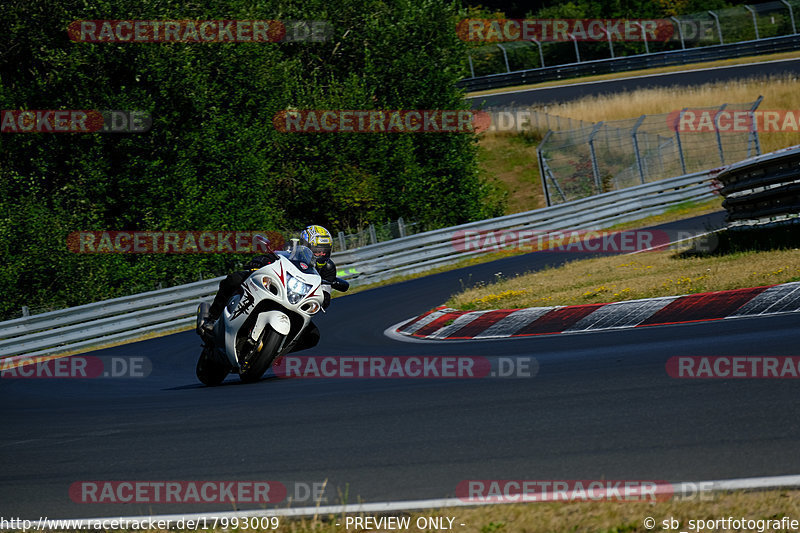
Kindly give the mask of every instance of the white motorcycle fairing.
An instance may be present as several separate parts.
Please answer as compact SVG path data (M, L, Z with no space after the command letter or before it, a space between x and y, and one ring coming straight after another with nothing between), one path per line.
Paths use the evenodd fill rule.
M324 295L321 277L314 267L314 256L306 246L295 245L292 252L275 252L277 260L253 272L244 282L240 292L231 297L214 329L214 348L221 360L228 361L228 371L239 373L243 380L258 380L276 358L290 351L309 324L313 315L322 309ZM204 382L217 380L200 378Z

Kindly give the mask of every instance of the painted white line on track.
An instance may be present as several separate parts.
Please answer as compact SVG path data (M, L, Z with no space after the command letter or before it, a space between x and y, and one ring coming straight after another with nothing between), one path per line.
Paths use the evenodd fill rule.
M716 233L721 230L714 230L707 232L693 235L689 237L675 241L659 245L644 249L633 251L625 255L634 255L639 253L663 249L673 245L692 240L708 235Z
M72 519L73 523L80 522L80 526L71 526L86 528L103 521L116 520L122 521L169 520L173 522L180 520L197 520L206 517L225 518L264 517L276 516L283 517L319 516L361 513L383 513L426 510L454 507L472 507L501 504L520 503L519 501L485 502L463 500L459 498L444 498L440 499L410 500L387 502L365 503L346 505L333 505L306 507L181 514L146 516L114 517L103 517L80 519ZM800 487L800 475L758 477L708 481L687 481L656 485L655 494L677 494L676 489L685 485L691 487L692 492L691 496L699 492L713 492L737 490L761 490Z

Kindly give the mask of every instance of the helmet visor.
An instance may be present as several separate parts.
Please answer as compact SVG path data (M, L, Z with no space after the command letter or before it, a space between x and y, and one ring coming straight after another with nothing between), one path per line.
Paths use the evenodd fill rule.
M313 246L309 246L315 258L315 260L318 265L322 265L326 263L330 257L331 253L331 245L319 245L315 246L311 245Z

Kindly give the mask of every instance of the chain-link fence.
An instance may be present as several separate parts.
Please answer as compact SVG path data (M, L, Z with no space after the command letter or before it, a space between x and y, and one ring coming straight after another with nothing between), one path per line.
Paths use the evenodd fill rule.
M672 25L670 38L663 40L620 41L616 39L608 40L561 42L513 41L473 46L468 55L468 64L472 78L496 74L602 59L749 41L787 35L797 34L797 18L800 14L800 0L775 0L753 5L741 5L724 9L706 11L662 19Z
M424 231L423 225L418 222L406 223L402 217L395 221L391 221L381 225L377 225L371 224L365 228L351 233L346 233L342 231L337 232L334 236L334 251L343 251L407 236Z
M552 205L662 179L714 168L750 157L761 153L755 122L754 113L761 101L760 97L755 102L686 109L668 114L645 115L635 118L597 123L570 130L549 131L537 148L547 203Z
M407 236L424 231L422 222L405 222L402 217L397 220L378 225L370 224L360 229L356 230L349 228L343 231L333 230L331 232L334 239L333 250L339 252L353 249L367 245ZM288 243L291 239L299 237L302 229L295 230L280 230L275 232L283 236L283 242Z

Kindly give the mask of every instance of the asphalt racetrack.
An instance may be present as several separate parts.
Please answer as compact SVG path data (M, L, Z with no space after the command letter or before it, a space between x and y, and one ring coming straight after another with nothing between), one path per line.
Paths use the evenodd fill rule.
M577 83L531 89L517 89L512 92L504 92L488 95L468 97L473 108L528 106L565 102L585 97L624 93L641 89L674 87L676 96L680 95L682 88L716 82L732 81L753 77L757 78L800 73L800 58L775 61L691 70L692 65L686 67L690 70L640 76L623 77L615 79Z
M318 319L323 341L307 355L468 355L513 361L535 358L539 370L533 377L468 379L267 379L245 386L233 375L221 387L205 388L193 375L200 342L192 331L103 350L90 355L146 358L153 366L148 377L117 379L2 379L0 383L3 404L2 467L0 474L0 515L37 519L42 516L53 518L149 515L233 510L230 504L80 503L70 498L69 487L79 481L256 480L280 481L296 499L292 506L314 505L304 488L327 480L323 503L394 501L455 496L459 481L474 479L612 479L689 481L800 473L800 430L797 380L685 380L670 378L664 368L668 358L675 355L798 355L798 321L795 314L583 334L542 336L498 341L430 343L401 342L384 337L386 327L443 303L460 285L491 280L499 271L507 276L578 258L579 254L539 252L417 279L336 299L327 315ZM672 225L699 231L722 218L717 214Z

